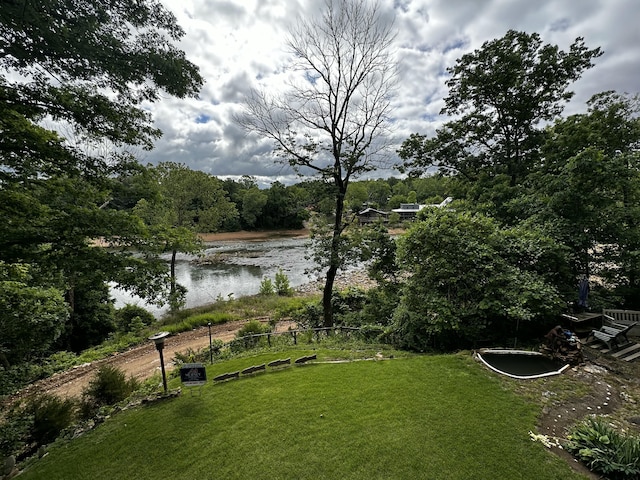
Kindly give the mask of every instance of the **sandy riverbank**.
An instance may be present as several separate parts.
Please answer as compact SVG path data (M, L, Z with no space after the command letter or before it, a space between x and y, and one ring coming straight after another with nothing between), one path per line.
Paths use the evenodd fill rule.
M198 235L205 242L228 241L237 241L266 240L280 238L305 238L309 236L309 230L305 228L306 229L286 230L252 231L243 231L212 233L204 233Z

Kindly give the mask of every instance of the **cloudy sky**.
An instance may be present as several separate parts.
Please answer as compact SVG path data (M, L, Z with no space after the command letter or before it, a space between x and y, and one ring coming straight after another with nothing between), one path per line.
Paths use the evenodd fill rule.
M398 118L393 141L398 145L412 133L430 134L447 119L439 115L447 91L444 73L459 57L480 47L483 42L501 37L510 29L540 34L544 43L556 44L565 51L578 36L583 37L588 48L602 47L604 53L572 88L576 95L565 111L565 115L584 111L586 102L593 94L607 90L632 93L640 93L640 3L636 0L379 0L386 17L395 16L397 61L400 74L398 94L394 102L394 116ZM161 0L175 15L186 33L180 45L190 60L199 66L206 82L198 99L179 100L168 98L152 106L157 125L165 133L154 150L144 154L143 162L176 161L223 178L252 174L262 186L278 180L289 185L299 180L269 156L273 143L249 137L232 120L233 114L241 111L243 99L252 88L266 88L281 84L288 58L285 47L286 33L297 17L316 14L324 2L317 0Z

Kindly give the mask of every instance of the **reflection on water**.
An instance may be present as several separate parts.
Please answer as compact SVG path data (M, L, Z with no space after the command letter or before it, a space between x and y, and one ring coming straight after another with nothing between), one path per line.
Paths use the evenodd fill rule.
M209 258L217 254L225 257L225 261L202 265L192 263L193 257L186 255L179 255L176 264L176 276L178 283L187 288L186 307L194 307L214 302L220 298L226 299L230 296L236 297L258 294L263 277L274 279L277 271L281 268L288 278L291 286L295 287L313 281L315 277L304 272L313 264L305 258L307 239L287 238L264 241L229 241L207 244L205 254ZM140 299L118 289L112 289L112 295L116 301L116 307L120 307L127 303L137 304L146 308L158 316L166 312L167 307L161 308L148 305Z

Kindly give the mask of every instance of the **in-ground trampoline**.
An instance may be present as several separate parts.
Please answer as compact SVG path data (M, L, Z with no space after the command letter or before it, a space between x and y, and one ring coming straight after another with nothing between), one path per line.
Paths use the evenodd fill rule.
M475 353L478 359L493 371L513 378L522 379L532 379L561 374L565 370L570 366L567 364L563 365L556 362L544 355L538 352L519 350L495 349L483 349Z

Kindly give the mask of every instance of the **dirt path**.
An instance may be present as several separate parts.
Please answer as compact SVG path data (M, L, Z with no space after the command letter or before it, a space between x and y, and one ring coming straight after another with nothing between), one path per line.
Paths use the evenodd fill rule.
M132 376L140 380L148 378L161 369L159 355L153 343L149 342L131 349L91 363L82 365L32 384L24 389L20 394L27 394L32 392L51 393L65 398L80 397L82 392L101 365L111 365L124 371L128 377ZM194 330L167 337L163 353L165 365L168 372L174 367L173 359L176 352L185 353L190 349L195 350L208 347L209 343L208 327L202 327ZM211 326L212 338L227 342L233 339L237 331L244 325L245 321L237 321ZM291 322L280 322L276 327L277 332L285 331L291 326L295 325Z

